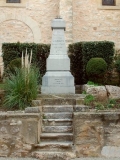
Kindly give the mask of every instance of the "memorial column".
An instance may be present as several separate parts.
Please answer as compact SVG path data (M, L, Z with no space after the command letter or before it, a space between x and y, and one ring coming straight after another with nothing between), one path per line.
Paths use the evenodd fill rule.
M60 17L64 19L66 22L66 33L65 31L66 41L67 45L72 43L73 41L73 0L60 0L59 5L59 13Z

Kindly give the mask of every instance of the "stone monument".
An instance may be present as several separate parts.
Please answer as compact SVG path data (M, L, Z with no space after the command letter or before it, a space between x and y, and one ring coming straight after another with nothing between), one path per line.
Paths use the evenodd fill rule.
M50 54L47 60L47 71L45 75L43 76L42 81L41 93L46 94L73 94L75 93L74 78L71 74L70 71L70 60L67 54L67 50L66 46L64 33L65 29L65 22L64 20L60 18L57 18L52 21L52 28L53 32L52 37L52 41L50 50Z

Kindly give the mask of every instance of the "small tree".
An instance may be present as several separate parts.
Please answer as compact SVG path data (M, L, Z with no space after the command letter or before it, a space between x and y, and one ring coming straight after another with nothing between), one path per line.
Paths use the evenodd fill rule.
M99 83L99 77L100 79L102 75L102 79L103 78L105 71L106 73L107 68L107 64L103 58L91 58L88 62L86 68L86 72L89 79L90 80L94 82Z

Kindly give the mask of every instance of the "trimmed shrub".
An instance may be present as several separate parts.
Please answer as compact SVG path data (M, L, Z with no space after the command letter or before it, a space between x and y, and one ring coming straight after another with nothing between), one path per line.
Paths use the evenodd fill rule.
M91 58L88 62L86 66L86 72L90 81L91 80L94 82L100 83L98 81L100 76L101 78L101 74L103 76L107 69L107 64L103 58Z
M110 67L113 59L114 53L114 42L104 41L96 41L94 42L80 42L69 45L69 55L71 62L71 71L75 78L75 83L78 84L83 84L87 82L88 80L86 74L86 67L87 63L91 58L98 57L102 58L106 61L108 69Z

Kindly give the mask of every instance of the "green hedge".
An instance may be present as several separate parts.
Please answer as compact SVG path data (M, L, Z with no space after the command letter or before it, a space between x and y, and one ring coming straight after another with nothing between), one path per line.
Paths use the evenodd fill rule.
M106 62L109 68L112 62L114 54L114 42L104 41L95 41L93 42L80 42L72 44L69 45L69 55L71 62L71 71L75 78L75 83L78 84L83 84L87 82L86 69L87 62L92 58L97 57L103 58Z
M13 59L20 58L22 54L22 50L25 56L26 51L26 47L28 52L29 53L30 53L32 48L33 55L32 62L32 63L36 64L40 69L40 74L43 76L45 74L46 68L46 58L48 57L50 50L50 45L48 44L44 44L28 43L21 43L17 42L19 43L3 43L2 48L3 58L5 69L6 71L6 69L9 64Z
M86 72L85 70L87 63L91 58L96 57L100 57L104 59L107 63L108 67L109 67L112 61L112 58L114 54L114 44L113 42L103 41L97 42L80 42L72 44L69 45L69 55L71 63L71 71L73 75L75 78L75 84L83 84L87 82ZM50 46L49 44L45 44L27 43L21 43L17 42L19 43L4 43L2 46L3 57L5 68L6 69L8 64L14 59L21 57L22 51L25 53L27 48L29 54L31 52L31 48L33 52L33 57L32 62L36 64L40 69L40 72L42 76L45 74L46 70L46 59L48 56L50 52Z

